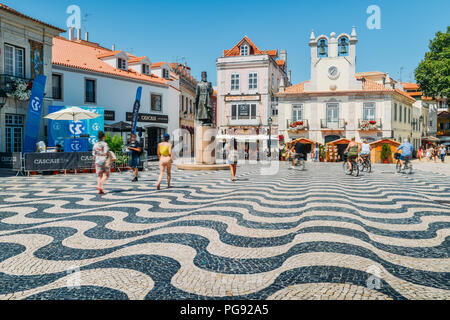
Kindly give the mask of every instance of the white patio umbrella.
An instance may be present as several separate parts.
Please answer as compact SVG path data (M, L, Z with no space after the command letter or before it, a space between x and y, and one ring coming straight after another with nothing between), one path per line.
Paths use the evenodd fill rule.
M46 119L57 120L61 120L76 121L94 119L101 116L99 114L82 109L78 107L68 107L70 108L63 109L54 113L50 114L45 117Z

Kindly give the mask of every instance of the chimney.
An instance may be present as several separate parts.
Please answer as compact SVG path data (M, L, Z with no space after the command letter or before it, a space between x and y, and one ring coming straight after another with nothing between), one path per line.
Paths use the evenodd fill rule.
M116 48L114 43L112 46L112 51L116 51Z
M287 51L285 50L281 50L280 53L280 60L284 60L286 65L287 65Z
M81 29L77 29L77 40L82 40L81 37Z
M73 41L75 36L75 29L72 27L70 27L68 31L68 37L69 41Z
M87 31L85 34L85 41L87 41L88 43L89 39L89 34Z
M292 77L291 79L292 73L292 72L290 69L288 72L288 77L289 83L292 83Z

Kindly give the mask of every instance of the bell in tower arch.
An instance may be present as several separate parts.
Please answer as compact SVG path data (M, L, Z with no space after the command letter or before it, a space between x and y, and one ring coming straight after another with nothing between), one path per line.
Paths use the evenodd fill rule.
M342 56L344 56L348 54L348 43L346 38L341 38L339 48L340 46L339 54Z
M319 48L319 53L318 51L319 56L326 56L327 54L326 50L327 46L326 42L323 38L322 41L321 39L318 46Z

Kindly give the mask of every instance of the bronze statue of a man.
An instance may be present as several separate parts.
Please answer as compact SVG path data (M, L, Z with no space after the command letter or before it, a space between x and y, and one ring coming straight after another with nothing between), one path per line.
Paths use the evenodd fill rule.
M213 93L212 83L207 82L207 73L202 71L202 81L198 84L196 89L195 108L195 119L200 122L204 125L213 125L213 118L212 101L211 97Z

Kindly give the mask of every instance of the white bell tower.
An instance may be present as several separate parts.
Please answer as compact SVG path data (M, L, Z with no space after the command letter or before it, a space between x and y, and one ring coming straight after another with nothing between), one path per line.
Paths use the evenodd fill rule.
M343 33L337 36L335 32L332 32L329 37L325 35L315 36L314 31L310 34L311 60L311 78L310 82L305 84L305 91L333 91L358 90L362 90L362 83L356 80L355 76L356 70L356 45L358 41L355 27L353 27L351 35Z

